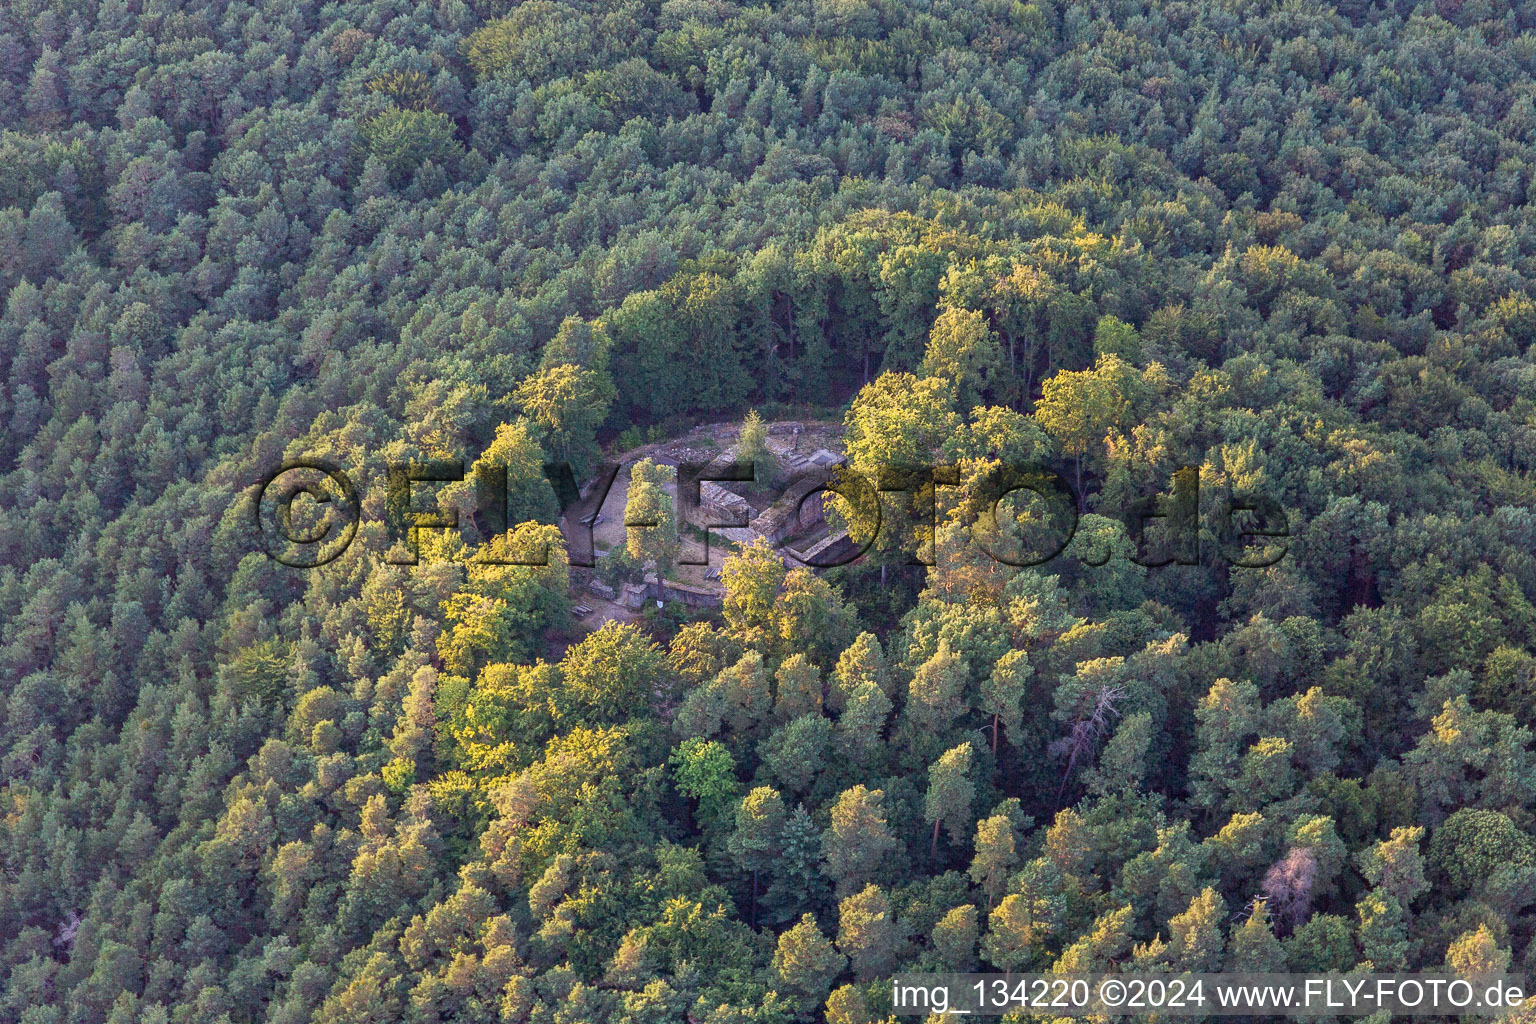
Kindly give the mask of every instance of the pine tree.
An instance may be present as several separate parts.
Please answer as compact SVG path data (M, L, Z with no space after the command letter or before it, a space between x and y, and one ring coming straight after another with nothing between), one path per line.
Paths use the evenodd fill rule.
M45 45L33 65L24 98L24 103L28 116L37 127L44 130L62 126L66 118L67 110L64 94L65 71L60 53Z
M777 670L774 710L775 716L781 723L809 714L819 715L822 706L823 686L821 673L803 652L797 652L786 657Z
M770 787L757 787L749 792L741 801L737 808L735 829L728 841L728 850L741 869L752 874L752 925L756 927L757 905L760 872L768 868L773 864L786 820L785 806L779 794Z
M1007 881L1007 872L1017 863L1016 840L1013 824L1006 815L995 815L976 823L975 852L969 871L970 880L982 887L988 898L988 910L994 906Z
M1089 791L1102 795L1119 792L1136 792L1143 786L1147 772L1147 756L1152 742L1152 718L1147 712L1139 712L1127 716L1122 720L1100 754L1097 764L1084 775Z
M804 805L798 805L788 815L782 830L777 861L774 866L774 880L764 898L764 904L772 909L771 920L776 924L791 919L805 907L821 904L827 887L821 870L823 837Z
M826 863L825 871L834 881L839 899L856 891L873 878L882 862L897 848L896 840L889 830L884 814L882 790L867 790L863 785L855 785L841 794L832 806L829 824L822 837L822 853Z
M1007 731L1012 743L1021 739L1019 732L1023 719L1023 706L1034 671L1026 653L1020 649L1008 652L996 662L991 672L982 679L980 690L982 710L991 716L991 748L996 754L1000 724Z
M1130 926L1134 911L1129 905L1098 915L1087 933L1065 949L1052 967L1053 973L1066 974L1109 970L1124 958L1131 945Z
M1406 915L1399 901L1393 896L1383 891L1374 891L1362 896L1356 907L1359 924L1359 938L1362 955L1377 971L1389 972L1405 970L1408 965L1410 950Z
M1459 976L1465 977L1502 974L1508 970L1512 958L1509 949L1500 946L1487 924L1480 924L1477 929L1464 933L1451 942L1446 951L1445 964L1447 969Z
M770 487L779 474L778 462L769 449L767 442L768 436L767 426L754 408L746 414L739 430L736 451L736 460L753 465L754 487L759 490Z
M967 971L973 966L978 934L978 909L970 903L950 909L935 925L931 935L931 943L944 968L951 971Z
M780 934L772 962L772 967L780 982L808 1008L819 1006L826 998L833 982L847 964L847 957L835 949L832 943L820 930L813 916L805 913L796 925Z
M947 639L941 637L937 652L914 672L908 691L907 712L920 732L941 735L947 732L954 720L965 711L964 698L968 677L967 665L950 647Z
M1395 898L1404 909L1430 888L1425 876L1425 862L1417 847L1426 832L1422 827L1401 827L1393 829L1389 838L1360 853L1357 857L1361 872L1368 883Z
M659 578L669 572L678 550L677 526L673 498L662 488L672 477L671 468L658 465L647 458L633 463L625 508L626 552L636 564L653 567Z
M883 647L873 633L864 632L859 634L839 657L830 679L828 706L835 712L841 712L850 696L864 683L872 683L888 697L892 697L890 674Z
M836 731L854 765L873 770L885 749L884 732L892 706L891 701L876 683L867 680L860 683L848 697L836 724Z
M972 749L969 743L963 743L945 753L929 769L929 785L924 805L924 816L933 826L930 848L930 857L936 860L940 825L947 827L952 843L964 838L973 823L971 806L974 793L974 785L969 777L972 759Z
M1190 904L1187 910L1169 920L1170 937L1166 956L1167 962L1175 972L1208 973L1219 970L1222 958L1223 936L1222 923L1226 913L1226 901L1212 888L1206 888Z
M833 748L832 724L826 719L814 713L804 715L775 730L761 748L761 756L764 764L775 779L781 782L790 793L806 794L826 771Z
M1284 971L1285 959L1281 944L1270 927L1267 903L1263 900L1256 900L1243 924L1233 929L1228 939L1225 969L1235 973L1271 973Z
M871 884L860 891L843 899L839 905L838 949L847 956L856 978L865 982L889 973L897 958L902 939L894 913L884 892L878 886Z

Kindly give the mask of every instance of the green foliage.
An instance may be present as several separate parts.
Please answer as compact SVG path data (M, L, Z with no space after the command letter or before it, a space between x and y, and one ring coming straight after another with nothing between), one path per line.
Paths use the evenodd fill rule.
M547 368L525 379L514 394L517 404L547 430L552 450L565 459L584 469L593 461L596 429L605 416L612 397L612 384L605 373L562 363Z
M1035 412L1035 420L1057 443L1063 452L1076 460L1078 468L1077 484L1081 489L1083 459L1101 451L1112 434L1130 429L1134 408L1141 398L1142 380L1132 367L1116 353L1105 351L1092 369L1077 372L1064 370L1042 383L1042 395Z
M1431 836L1429 858L1456 893L1475 892L1507 870L1529 868L1536 862L1536 844L1505 815L1496 811L1464 808L1450 816Z
M653 567L658 576L666 576L676 555L677 541L677 524L673 498L662 488L672 475L666 467L658 466L648 458L637 461L632 467L624 514L626 526L626 552L638 565Z
M665 676L665 659L661 650L633 625L609 622L569 649L560 665L561 687L551 699L558 722L583 721L597 724L646 717L650 704Z
M386 95L402 110L420 111L426 109L431 97L431 81L425 73L411 68L411 70L391 72L369 82L367 87L369 91Z
M707 821L715 820L740 789L735 776L735 765L729 751L717 742L691 738L683 742L674 752L670 760L679 790L683 795L698 802L701 816Z
M798 923L780 934L773 959L773 968L788 991L802 1000L806 1009L817 1007L825 1000L832 983L847 963L846 957L837 951L818 927L813 915L805 914Z
M394 182L403 184L423 164L430 161L442 168L454 169L461 149L455 137L455 127L451 118L437 111L393 108L376 115L362 125L361 132L371 155L380 161Z
M779 466L776 458L769 449L767 443L767 426L754 408L748 411L741 424L737 442L736 456L739 461L752 464L754 479L758 488L766 488L779 476Z
M331 4L13 4L0 43L0 828L0 1022L387 1021L878 1021L890 1011L879 981L895 970L1498 970L1531 966L1536 869L1536 502L1533 20L1521 6L1112 5L824 0L798 5L473 0L417 13L340 0ZM875 542L866 560L828 573L792 566L767 542L731 554L721 575L722 605L589 628L586 572L570 566L545 462L570 461L584 485L606 449L725 455L731 433L767 483L769 420L793 420L884 491L881 514L844 493L830 524ZM357 536L335 562L298 570L269 558L251 515L258 481L288 459L322 459L357 485ZM988 475L1012 463L1072 474L1082 495L1075 538L1057 561L1021 569L985 556L978 539L1051 547L1071 517L1018 490L993 507ZM1133 563L1134 516L1185 467L1200 467L1196 565ZM460 527L421 530L419 565L391 561L389 467L414 460L463 466L464 480L418 483L412 501ZM1223 512L1258 495L1279 503L1291 534L1269 569L1226 564L1258 516ZM666 525L603 557L600 580L669 566ZM351 510L316 472L292 524L336 526ZM629 494L638 516L673 516L656 466L643 467ZM883 471L953 464L936 484Z
M924 375L954 382L958 407L968 409L982 403L984 395L1001 390L998 383L1003 374L1001 349L996 338L988 328L982 313L950 306L941 312L934 323L923 364Z

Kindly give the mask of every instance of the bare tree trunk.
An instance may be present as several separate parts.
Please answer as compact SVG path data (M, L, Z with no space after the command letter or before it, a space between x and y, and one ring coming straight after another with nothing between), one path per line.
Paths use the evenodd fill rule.
M931 845L931 859L937 860L937 845L941 820L935 820L932 834Z
M1067 765L1056 796L1056 801L1059 805L1079 754L1107 730L1110 716L1118 714L1115 705L1125 697L1125 689L1116 686L1103 688L1096 696L1093 708L1085 716L1081 715L1074 724Z
M1078 755L1083 746L1087 731L1084 722L1080 721L1074 725L1072 745L1069 754L1067 765L1056 795L1055 802L1059 805L1072 772Z

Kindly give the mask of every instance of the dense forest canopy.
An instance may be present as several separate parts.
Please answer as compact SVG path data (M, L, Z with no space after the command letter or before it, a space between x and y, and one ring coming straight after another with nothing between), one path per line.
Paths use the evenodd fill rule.
M474 0L16 0L0 22L0 1024L884 1021L891 970L1527 970L1536 967L1536 224L1536 5L1222 0L793 0ZM572 619L573 581L541 463L600 458L751 410L841 425L851 468L945 462L961 474L918 566L891 531L857 564L818 574L752 545L726 563L717 615L656 612L589 632ZM386 467L415 460L506 467L512 546L547 545L545 568L472 564L473 534L423 530L419 565L393 564ZM269 559L250 523L256 482L286 458L326 459L358 480L363 523L344 556L308 572ZM1202 551L1231 540L1219 503L1262 492L1289 517L1285 557L1268 568L1137 564L1128 523L1186 467L1200 469ZM1085 495L1077 533L1059 559L1016 569L977 552L978 480L1014 462L1052 466ZM633 536L612 563L631 574L676 553L656 533ZM671 515L661 468L638 463L628 485L657 517ZM469 481L420 490L471 523L477 495Z

